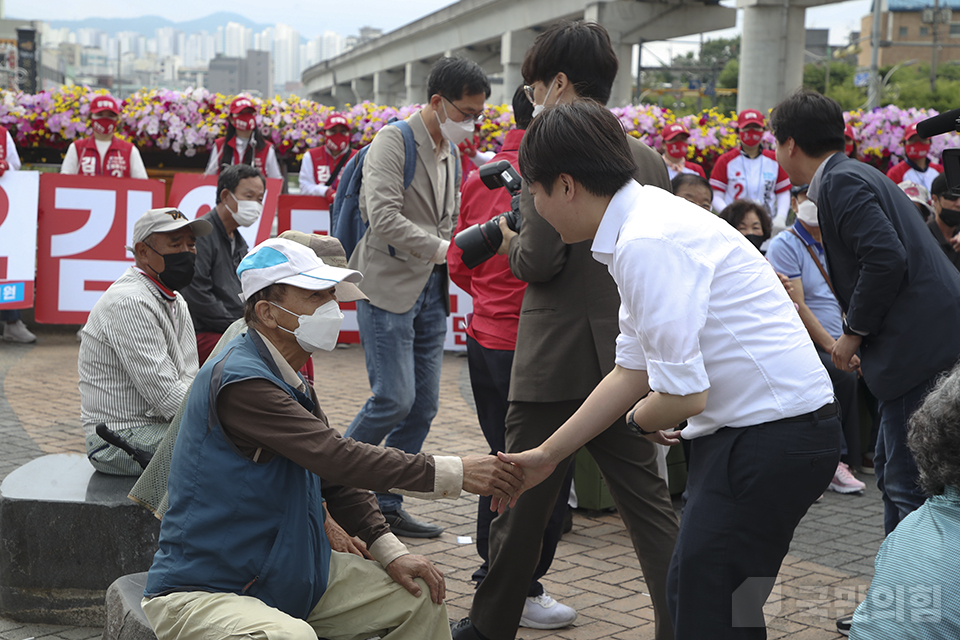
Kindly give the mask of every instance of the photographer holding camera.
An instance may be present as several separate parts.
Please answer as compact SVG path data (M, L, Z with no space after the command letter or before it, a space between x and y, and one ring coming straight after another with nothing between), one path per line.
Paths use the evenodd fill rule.
M538 214L525 182L519 204L523 222L518 236L501 217L500 227L505 239L499 252L508 253L512 273L528 283L523 300L511 377L506 427L506 452L518 452L539 446L573 414L603 377L614 368L620 300L615 283L605 267L593 259L589 242L566 245L556 230ZM637 553L656 615L656 640L668 640L674 636L666 603L666 579L678 527L665 481L658 475L656 446L629 428L622 417L587 446L600 467ZM542 538L573 456L560 463L549 478L521 496L515 506L496 518L491 525L489 572L477 589L469 615L454 626L454 640L513 640L522 616L526 594L537 565ZM534 114L552 106L584 98L606 103L619 66L607 32L596 23L562 21L544 30L527 53L522 68ZM634 179L670 191L666 168L660 155L634 138L626 137L639 168ZM595 164L590 158L579 158L587 167Z
M455 236L456 242L451 244L447 258L451 279L473 297L473 311L467 330L467 349L469 373L481 429L493 455L505 449L505 422L508 405L508 393L521 307L526 284L511 273L508 257L495 254L502 240L496 216L511 210L512 198L508 188L488 189L477 171L465 181L461 194L461 209ZM549 569L561 536L569 491L570 478L569 473L542 537L542 546L536 571L530 581L520 625L535 628L562 628L576 620L576 610L556 602L545 592L539 580ZM500 152L489 161L488 167L499 161L506 161L515 167L523 134L532 119L533 108L521 85L514 94L513 105L516 128L507 132ZM489 528L497 513L490 511L490 497L481 497L478 504L476 541L478 554L484 560L481 566L471 578L479 584L487 574L489 563ZM482 242L479 257L488 258L472 268L465 264L460 233L474 227L474 242ZM491 248L479 228L492 224L491 235L500 236Z

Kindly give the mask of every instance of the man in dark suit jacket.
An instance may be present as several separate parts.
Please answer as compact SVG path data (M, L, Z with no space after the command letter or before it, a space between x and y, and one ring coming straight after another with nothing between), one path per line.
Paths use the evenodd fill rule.
M591 257L590 241L566 246L557 231L537 213L525 182L519 205L523 221L519 235L501 223L505 240L500 253L508 252L512 273L528 283L521 310L516 350L512 369L506 429L507 452L520 452L540 445L575 412L601 379L614 368L620 301L616 285L606 268ZM666 578L678 528L665 481L658 476L655 445L629 429L623 417L587 445L600 468L631 537L655 608L657 640L672 639L673 633L666 601ZM529 584L538 561L543 532L572 458L565 460L547 480L522 495L515 506L496 518L490 527L489 572L476 591L469 615L454 628L454 640L513 640L521 617ZM536 116L544 107L584 97L606 103L619 64L603 26L579 22L560 22L542 33L527 54L522 69ZM671 190L665 165L655 150L628 136L639 169L635 180Z
M921 505L925 498L917 485L917 469L905 441L907 421L939 374L950 370L960 355L960 276L943 254L907 196L893 182L868 165L844 156L844 126L840 104L815 92L800 91L777 106L770 122L778 143L777 157L794 184L809 183L808 197L817 203L824 248L836 295L845 315L844 332L831 353L835 366L850 372L852 356L860 350L861 370L868 388L880 401L881 422L875 457L876 478L885 504L885 531L888 535L904 517Z

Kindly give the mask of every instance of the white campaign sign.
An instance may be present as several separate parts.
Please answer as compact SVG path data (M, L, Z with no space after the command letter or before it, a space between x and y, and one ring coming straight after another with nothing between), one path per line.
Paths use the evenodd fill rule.
M0 179L0 249L0 259L6 263L6 275L0 275L0 280L34 282L36 268L37 224L39 182L39 173L31 171L7 171Z

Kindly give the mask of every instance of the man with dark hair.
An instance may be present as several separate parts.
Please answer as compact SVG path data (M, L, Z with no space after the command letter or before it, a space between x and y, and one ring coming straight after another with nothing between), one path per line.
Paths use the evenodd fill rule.
M705 178L698 175L687 173L678 173L671 181L672 192L679 197L683 198L698 205L708 211L712 211L712 204L713 192L709 182Z
M960 197L950 192L945 175L940 173L933 181L931 191L934 215L927 221L927 225L930 229L943 252L954 266L960 269L960 253L956 249L955 239L960 225Z
M538 446L572 415L604 375L614 368L619 301L616 285L604 267L592 259L588 242L569 245L538 213L525 180L520 202L522 225L518 236L501 219L504 240L499 253L507 253L514 276L527 282L518 325L517 346L512 364L506 425L506 451L521 451ZM658 475L656 446L628 429L624 422L612 419L615 425L587 446L601 470L637 553L654 607L658 640L672 639L672 627L666 603L666 578L678 526L665 481ZM521 498L516 507L497 517L491 525L489 572L477 589L469 615L454 630L455 639L513 640L525 608L529 585L535 573L545 529L573 457L563 460L548 480ZM525 57L523 68L527 94L537 115L543 108L584 98L606 101L619 66L607 33L600 24L563 21L543 31ZM658 154L635 138L626 138L630 163L621 158L576 156L554 159L572 162L595 178L613 185L621 176L669 189L666 167ZM578 140L585 134L574 131Z
M467 331L467 350L470 378L480 426L492 454L506 450L505 429L511 370L517 338L517 327L526 284L511 273L508 258L502 255L494 256L471 270L464 265L460 248L453 242L447 255L451 278L472 297L473 311ZM576 619L576 610L555 601L544 589L539 580L549 571L561 535L568 502L570 479L569 475L558 496L548 524L543 534L538 564L529 586L520 626L545 629L566 627ZM466 180L461 193L461 210L455 234L473 225L485 223L496 215L511 210L511 195L504 189L489 190L475 172ZM501 150L490 162L507 160L516 168L518 150L525 130L532 119L533 108L521 85L514 94L513 105L516 128L507 132ZM483 562L471 578L479 584L487 574L489 567L489 530L496 513L490 510L490 498L481 497L478 503L476 545Z
M417 144L417 160L413 182L404 190L405 142L401 131L396 125L382 128L371 144L364 163L359 206L370 226L351 255L350 266L367 274L361 288L370 300L357 302L357 319L372 393L345 433L358 441L395 447L409 453L419 452L438 408L440 372L449 306L446 258L460 203L457 145L473 133L475 122L481 122L490 85L480 66L470 60L444 57L436 62L427 79L429 102L406 120ZM414 519L403 508L402 496L380 492L377 497L388 523L395 534L412 537L438 537L443 528Z
M203 364L228 326L243 315L243 305L239 297L241 290L236 268L249 249L246 241L237 231L239 227L248 227L259 221L266 184L263 175L255 168L246 164L235 164L225 168L219 173L215 208L201 217L213 226L213 233L198 239L195 273L192 283L181 291L189 306L197 340L199 363Z
M578 409L548 440L532 451L499 456L524 468L524 489L535 486L585 443L587 447L614 429L627 427L659 443L676 443L681 434L664 432L687 419L682 437L691 441L692 455L687 502L670 568L668 595L675 636L679 640L764 637L764 603L773 586L797 524L826 487L839 459L839 422L829 380L802 325L774 271L737 231L714 215L657 187L632 182L629 172L633 165L618 119L600 106L582 102L551 108L531 126L520 148L520 163L538 211L569 244L590 241L593 259L607 267L620 292L620 333L616 340L616 364ZM638 484L646 478L628 475L623 482Z
M820 229L833 289L845 315L841 335L832 348L832 359L837 368L852 372L859 349L860 369L868 388L879 399L880 425L874 464L885 507L884 526L888 535L900 521L925 501L917 485L917 469L906 443L906 423L939 374L953 366L960 353L960 275L943 254L908 197L878 170L844 156L844 125L839 103L812 91L799 91L776 106L771 125L777 141L777 158L795 184L809 183L807 197L817 205Z

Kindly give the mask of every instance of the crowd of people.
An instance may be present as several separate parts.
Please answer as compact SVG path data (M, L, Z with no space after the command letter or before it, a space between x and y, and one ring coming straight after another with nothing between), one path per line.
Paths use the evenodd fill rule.
M476 137L491 84L476 62L441 57L427 77L428 102L403 122L384 127L362 154L351 148L347 118L334 112L325 122L323 144L303 155L299 193L328 199L355 197L366 231L348 254L337 239L290 231L250 248L237 231L260 220L267 178L281 177L276 151L260 134L253 102L242 95L230 103L227 134L217 141L205 172L217 176L216 207L194 221L173 207L147 211L135 224L129 250L135 263L103 293L78 336L81 419L90 464L103 473L141 477L131 494L162 518L159 547L145 588L143 609L160 640L231 634L265 637L514 639L519 626L552 630L573 624L578 614L543 589L567 516L574 453L585 445L597 462L633 544L654 608L657 640L764 637L763 608L800 519L827 489L848 495L866 488L856 473L874 473L884 501L884 541L868 600L838 628L854 637L909 637L878 612L883 594L913 580L956 548L960 477L949 454L957 449L959 370L937 382L960 358L960 203L913 125L904 134L905 159L884 175L857 159L856 136L834 100L801 90L766 114L747 108L737 116L739 146L718 158L710 175L689 159L689 131L677 122L664 127L662 154L629 136L605 107L620 66L606 30L595 23L561 22L542 31L525 57L512 105L516 122L496 156L477 151ZM460 458L420 452L437 410L450 280L472 295L474 311L467 329L467 361L479 424L490 454ZM476 590L468 616L448 626L444 577L428 558L409 553L399 537L432 538L444 529L405 510L402 496L457 499L464 492L478 494ZM337 346L344 302L355 302L371 394L349 425L330 424L312 384L325 352ZM147 177L137 148L115 137L120 105L107 95L90 104L93 136L70 145L61 172L88 176ZM497 255L469 270L453 237L512 208L509 192L485 188L476 167L503 159L520 169L519 230L500 217ZM682 443L690 471L679 521L658 464L668 447ZM100 423L154 458L146 468L95 433ZM4 340L35 341L17 315L4 311ZM12 137L2 130L0 172L20 169ZM958 600L944 575L942 602ZM763 148L767 128L777 140L776 149Z

